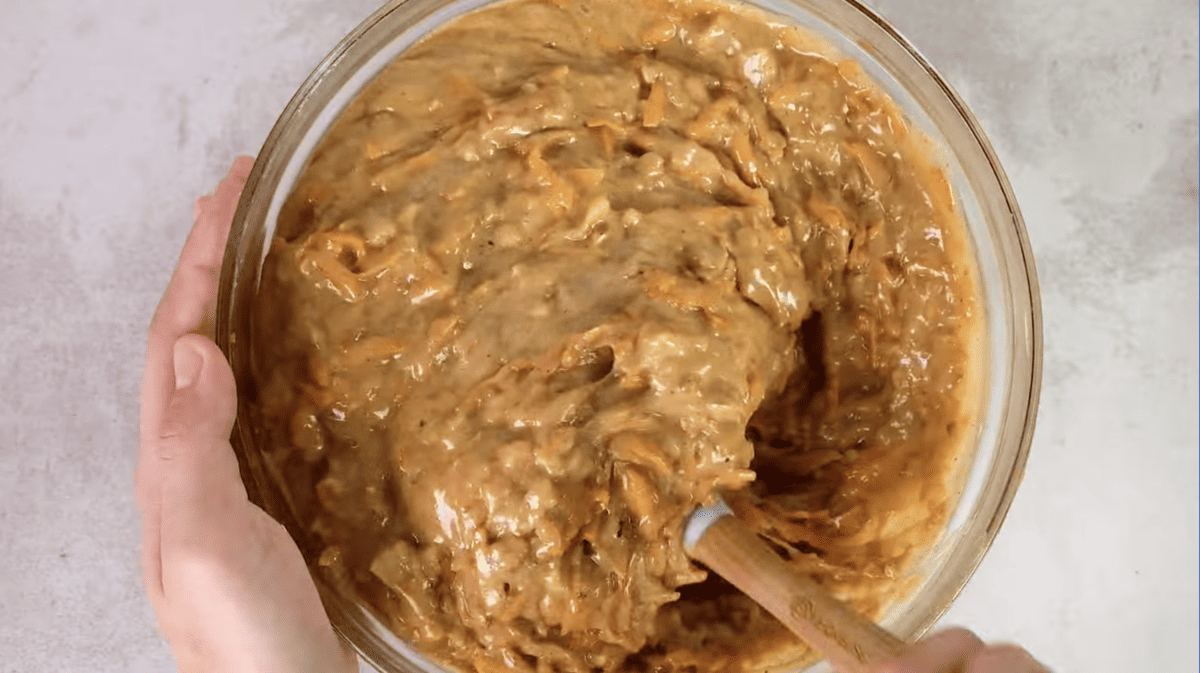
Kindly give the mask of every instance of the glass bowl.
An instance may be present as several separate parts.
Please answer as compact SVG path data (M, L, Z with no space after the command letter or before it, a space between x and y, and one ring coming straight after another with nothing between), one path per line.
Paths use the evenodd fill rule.
M1033 432L1041 382L1042 355L1040 299L1029 242L1012 189L984 133L962 101L927 62L888 22L854 0L756 0L744 2L809 30L846 57L859 61L870 78L898 104L910 126L923 132L943 166L970 234L985 309L977 422L952 476L952 511L939 539L917 560L911 571L917 586L906 599L891 604L880 623L903 639L917 639L948 609L982 559L1001 526L1021 480ZM251 498L284 524L298 541L304 537L281 492L280 481L257 451L260 431L244 421L256 399L249 345L259 273L282 204L324 133L358 92L399 53L451 19L495 0L391 0L357 27L315 69L284 110L259 154L236 211L220 278L216 330L217 342L230 361L239 386L239 419L231 439ZM368 662L382 671L443 671L389 631L370 609L339 593L313 572L332 625ZM815 670L829 670L823 662Z

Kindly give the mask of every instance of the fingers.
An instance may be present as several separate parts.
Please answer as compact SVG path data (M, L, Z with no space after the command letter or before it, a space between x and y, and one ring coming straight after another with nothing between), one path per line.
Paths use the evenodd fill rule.
M1023 649L1016 645L1006 644L985 645L974 633L962 628L952 628L937 633L920 641L900 658L871 668L872 673L1049 673L1048 669L1039 663Z
M151 322L142 390L140 434L144 439L158 437L161 431L161 418L173 388L172 348L180 336L197 328L202 322L206 306L215 300L217 288L217 270L220 264L233 212L252 163L249 157L240 157L212 196L200 199L196 205L197 219L181 253L179 263ZM139 467L139 506L144 508L141 484L144 471ZM143 450L138 464L145 462L148 457Z
M966 666L965 673L1050 673L1049 669L1038 662L1024 649L1014 644L996 644L987 646L977 653Z
M142 396L141 446L138 473L138 503L143 515L143 560L146 587L163 630L171 642L183 670L352 671L357 667L331 628L301 554L285 529L248 500L229 438L236 413L236 385L227 362L213 341L193 333L202 324L216 299L217 279L232 219L253 159L239 158L213 195L199 199L194 206L195 222L166 291L151 323Z
M237 159L212 195L199 200L194 208L197 218L182 250L178 264L152 321L151 336L162 335L171 342L180 335L199 326L205 305L215 299L215 286L208 292L202 292L195 284L199 277L213 274L220 269L233 216L252 164L252 158L243 156Z
M217 275L234 210L254 160L248 157L239 157L213 195L198 200L195 207L196 221L180 256L179 263L151 322L141 396L140 443L136 485L136 501L143 518L144 580L153 603L161 597L161 571L158 551L160 522L159 499L161 478L157 455L163 420L175 386L174 361L174 346L181 336L199 326L204 316L205 306L216 299Z
M918 642L902 657L895 661L876 668L876 673L960 673L967 662L975 653L984 647L982 641L970 631L959 628L952 628L937 633Z

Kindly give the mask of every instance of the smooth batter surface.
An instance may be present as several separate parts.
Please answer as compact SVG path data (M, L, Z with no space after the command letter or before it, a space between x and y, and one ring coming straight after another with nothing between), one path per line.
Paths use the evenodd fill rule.
M943 522L948 497L944 482L970 406L961 404L975 296L964 232L944 178L925 161L890 102L865 87L856 64L825 59L810 39L719 3L514 2L462 17L404 54L359 96L324 140L287 203L263 271L254 354L268 452L310 534L305 550L332 582L372 603L396 632L442 662L482 671L751 670L801 656L804 648L751 602L685 558L680 539L682 520L709 493L723 488L735 509L785 556L872 615L906 585L895 578Z

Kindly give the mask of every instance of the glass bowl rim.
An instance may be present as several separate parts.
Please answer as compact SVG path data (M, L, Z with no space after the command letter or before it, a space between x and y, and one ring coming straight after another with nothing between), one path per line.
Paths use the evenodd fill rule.
M987 136L962 99L931 64L890 22L858 0L815 0L821 2L844 5L864 19L893 43L950 106L968 132L992 172L985 179L994 185L1008 209L1007 234L1014 236L1019 259L1013 260L1022 271L1027 294L1019 297L1029 308L1024 326L1029 342L1029 382L1018 439L1010 460L1002 465L993 465L991 469L1007 475L994 510L984 529L983 538L968 557L959 559L943 601L918 622L913 632L919 636L946 613L976 571L993 542L1013 502L1028 459L1038 412L1042 378L1043 346L1041 298L1033 255L1024 221L1010 183ZM312 71L285 107L259 151L235 212L219 277L215 341L234 367L240 357L233 324L236 320L238 274L243 263L240 253L254 235L250 214L263 198L269 203L279 185L266 195L261 190L270 161L285 162L291 157L275 155L279 146L293 130L297 120L310 113L312 100L365 37L380 26L394 11L422 0L389 0L346 35ZM240 412L231 439L250 500L265 508L267 486L261 483L251 466ZM345 605L330 606L330 601L345 601L316 573L312 574L328 610L337 607L330 616L335 628L365 660L375 665L376 658L363 651L363 645L347 633L362 629L358 624L338 624L345 617ZM804 6L813 0L782 0L787 4ZM309 119L308 127L316 120L315 114ZM747 0L748 4L762 6L753 0ZM489 0L487 5L505 1Z

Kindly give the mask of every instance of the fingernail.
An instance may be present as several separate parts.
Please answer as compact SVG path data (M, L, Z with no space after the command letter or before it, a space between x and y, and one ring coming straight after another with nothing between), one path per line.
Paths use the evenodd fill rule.
M199 376L204 364L202 355L194 348L181 339L174 345L174 356L175 389L179 390L191 386Z
M202 215L206 209L208 204L211 199L211 195L206 195L197 199L194 204L193 215L193 220L198 220Z

